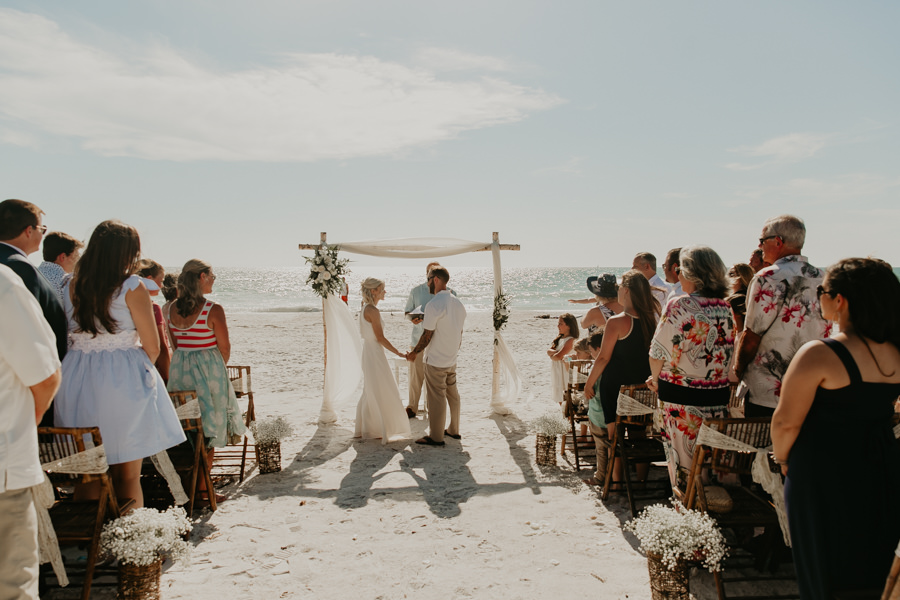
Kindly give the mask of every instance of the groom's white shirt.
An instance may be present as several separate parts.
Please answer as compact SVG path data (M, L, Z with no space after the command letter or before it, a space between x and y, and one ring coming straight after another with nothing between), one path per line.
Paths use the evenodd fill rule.
M433 296L435 297L426 304L424 312L423 329L434 331L434 335L425 350L424 359L426 364L439 368L447 368L456 364L458 352L460 347L466 311L462 303L446 289Z

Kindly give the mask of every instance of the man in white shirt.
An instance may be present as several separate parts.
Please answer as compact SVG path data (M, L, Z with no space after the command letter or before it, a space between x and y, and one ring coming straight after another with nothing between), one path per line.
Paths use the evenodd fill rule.
M39 558L37 534L37 517L30 488L44 481L39 460L36 425L48 408L60 384L61 379L55 337L36 300L16 274L6 266L0 264L0 541L0 598L37 599Z
M61 303L63 303L63 288L70 278L79 259L84 243L67 234L55 231L45 234L42 247L43 262L38 266L38 270L54 288Z
M670 289L669 285L657 274L657 260L655 256L648 252L638 253L634 258L632 268L641 272L649 282L653 296L660 302L660 312L664 308L667 295Z
M675 248L668 251L663 267L666 284L669 284L669 292L665 300L666 305L672 298L680 296L684 294L678 275L680 267L680 254L681 248ZM662 308L665 309L665 303Z
M436 267L430 271L429 290L435 297L426 304L423 325L424 331L415 348L407 354L407 360L414 362L417 355L424 350L426 397L429 415L429 434L415 443L436 446L444 446L444 434L454 439L462 439L459 432L460 400L456 383L456 364L466 316L466 311L462 304L447 288L449 273L444 267ZM450 410L450 423L445 431L447 406Z

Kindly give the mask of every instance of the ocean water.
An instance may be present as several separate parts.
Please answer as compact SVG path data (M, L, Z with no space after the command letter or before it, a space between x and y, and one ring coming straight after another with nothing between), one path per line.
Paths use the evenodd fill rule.
M305 282L309 267L304 266L269 268L216 268L217 277L213 293L209 297L219 303L229 312L306 312L321 311L322 301ZM536 310L559 311L571 306L566 299L592 297L586 286L586 278L610 271L620 277L630 267L599 267L595 268L510 268L503 271L504 290L510 296L512 310ZM364 266L352 266L347 280L350 291L349 303L352 308L359 307L360 297L359 288L362 280L368 277L376 277L385 281L386 297L378 306L383 311L402 311L411 288L425 281L424 269L398 266L380 267ZM488 311L493 309L493 275L491 267L452 268L450 286L470 311Z
M321 310L321 300L305 282L309 267L304 266L269 268L216 268L217 277L213 293L210 298L221 304L230 312L312 312ZM568 303L567 299L592 297L586 287L586 278L610 271L619 277L631 267L564 268L508 268L503 271L504 289L511 299L511 310L562 311L579 308ZM355 309L360 303L359 284L365 277L376 277L385 281L386 296L379 306L383 311L403 311L410 290L425 279L421 268L393 266L379 267L351 265L351 271L347 279L350 291L349 304ZM493 273L489 266L451 269L450 287L455 290L469 311L489 311L493 309ZM893 270L900 278L900 268Z

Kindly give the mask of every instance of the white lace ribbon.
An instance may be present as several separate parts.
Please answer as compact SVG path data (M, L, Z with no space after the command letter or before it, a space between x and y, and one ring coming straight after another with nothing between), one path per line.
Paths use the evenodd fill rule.
M619 393L617 405L617 414L623 416L637 416L649 414L653 414L656 409L640 402L637 400L623 393Z
M180 478L171 461L166 450L164 450L150 457L151 461L156 469L165 480L174 499L176 505L180 506L185 504L190 500L185 492Z
M784 497L784 486L780 474L772 472L769 466L768 456L771 446L764 448L757 448L713 429L704 424L700 428L695 444L702 444L709 447L756 454L751 470L753 481L759 484L772 497L785 543L789 548L791 544Z
M194 419L201 418L201 413L199 404L199 400L195 398L176 408L176 415L179 420Z
M50 562L60 585L64 587L69 583L65 570L55 532L49 512L55 501L53 486L45 474L43 482L31 488L37 514L40 563ZM104 448L100 445L81 452L42 464L42 470L68 474L100 474L108 471L108 465Z
M108 466L107 459L103 445L100 445L69 456L43 463L41 466L43 470L59 473L72 474L98 474L108 472Z
M54 572L61 587L66 587L69 583L61 555L57 538L48 512L55 502L53 487L45 473L44 480L40 484L30 487L37 515L38 535L40 564L50 562Z
M125 331L116 334L102 333L95 336L91 334L74 332L70 334L71 344L71 349L83 352L93 352L108 351L133 348L140 346L137 331Z

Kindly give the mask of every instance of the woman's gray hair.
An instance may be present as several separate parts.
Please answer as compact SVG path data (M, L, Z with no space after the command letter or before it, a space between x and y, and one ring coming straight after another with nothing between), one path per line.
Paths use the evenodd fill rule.
M695 285L697 295L713 298L724 298L727 292L729 284L726 266L720 257L712 248L705 246L689 246L682 249L680 253L680 269L683 277Z
M782 238L784 245L790 248L802 249L805 242L806 229L803 220L793 215L783 215L766 220L763 229L763 236L777 236Z
M375 305L374 293L378 288L384 285L384 281L373 277L368 277L361 284L361 294L364 305Z

